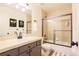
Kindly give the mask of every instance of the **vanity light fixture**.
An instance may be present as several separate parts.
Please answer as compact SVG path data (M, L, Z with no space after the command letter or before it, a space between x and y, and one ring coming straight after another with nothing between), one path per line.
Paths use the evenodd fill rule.
M12 3L8 3L5 5L10 5Z
M26 9L24 8L22 8L22 10L24 13Z
M15 6L15 8L21 10L23 12L27 11L25 10L30 10L30 7L28 3L7 3L7 5Z
M25 12L25 11L30 9L29 4L27 3L18 3L18 5L23 12Z
M19 8L19 5L16 5L16 8Z
M18 3L19 6L26 7L27 6L26 3Z

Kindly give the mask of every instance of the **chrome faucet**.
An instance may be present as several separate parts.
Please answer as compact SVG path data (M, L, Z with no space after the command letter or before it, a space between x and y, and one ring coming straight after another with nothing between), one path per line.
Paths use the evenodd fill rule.
M15 30L14 34L17 36L18 36L18 34Z
M22 32L19 32L19 34L18 39L22 39Z
M19 34L16 32L13 33L16 34L16 35L18 39L22 39L22 32L19 32Z

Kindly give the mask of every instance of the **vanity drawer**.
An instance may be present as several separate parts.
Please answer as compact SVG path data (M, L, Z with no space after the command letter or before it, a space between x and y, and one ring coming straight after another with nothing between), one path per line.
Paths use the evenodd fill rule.
M41 44L41 40L40 40L36 42L38 47L39 44L40 46Z
M34 47L36 47L36 42L32 42L34 43L30 43L26 45L19 47L19 53L23 53L25 51Z
M19 56L29 56L29 50L28 50L24 51L24 52L19 54Z
M13 49L8 51L7 51L0 54L0 56L17 56L18 54L18 49Z
M29 49L28 47L29 45L28 44L20 47L19 48L19 54L24 52L25 51Z
M20 54L19 56L29 56L29 54L25 52L25 53Z
M36 42L32 42L34 43L30 43L28 47L31 48L37 47L36 46Z

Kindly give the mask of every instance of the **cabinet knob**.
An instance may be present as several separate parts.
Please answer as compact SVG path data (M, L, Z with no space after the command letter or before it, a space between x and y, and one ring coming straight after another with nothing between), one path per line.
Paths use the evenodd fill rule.
M30 46L27 47L30 48Z
M32 52L32 50L29 51Z

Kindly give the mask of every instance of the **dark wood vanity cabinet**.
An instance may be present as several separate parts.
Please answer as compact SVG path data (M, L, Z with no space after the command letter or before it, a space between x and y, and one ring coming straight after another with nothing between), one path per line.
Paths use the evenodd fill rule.
M0 53L0 56L17 56L18 54L18 49L16 48L2 53Z
M31 49L30 50L30 56L41 56L41 40L36 42L36 47Z
M14 49L1 53L0 52L0 56L41 56L41 40L38 41L24 45Z
M24 51L24 52L19 54L19 56L29 56L29 50L28 50Z
M30 50L30 56L41 56L41 49L40 51L41 46L38 46Z
M19 47L19 52L20 56L41 56L41 40L34 42L23 46Z

